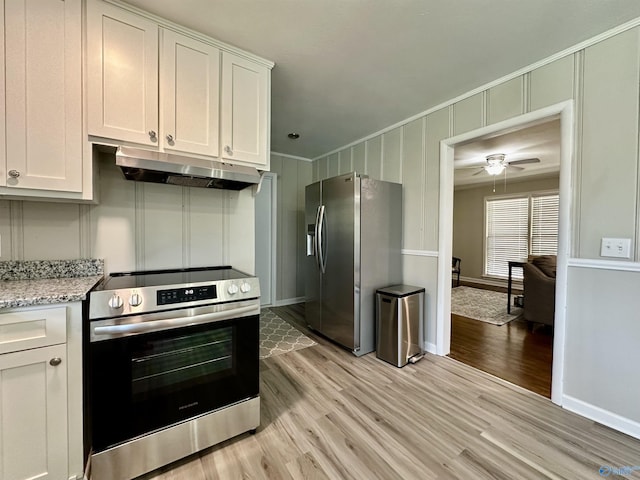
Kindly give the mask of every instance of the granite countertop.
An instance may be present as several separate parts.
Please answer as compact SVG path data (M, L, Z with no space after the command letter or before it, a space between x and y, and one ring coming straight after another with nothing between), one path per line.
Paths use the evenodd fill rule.
M29 261L16 261L0 262L0 308L8 308L71 302L84 300L88 292L103 278L104 266L104 261L96 259L80 259L78 260Z

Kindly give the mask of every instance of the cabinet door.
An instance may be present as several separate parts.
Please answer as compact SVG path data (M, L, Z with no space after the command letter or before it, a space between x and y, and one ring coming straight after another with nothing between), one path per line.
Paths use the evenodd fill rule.
M222 137L222 148L221 156L226 159L232 161L236 160L266 166L268 157L269 99L269 78L270 72L268 68L224 51L222 67L222 102L221 107Z
M78 192L82 191L82 61L81 0L52 1L48 0L13 0L4 2L5 25L6 125L6 170L0 176L3 186L36 189Z
M158 144L158 28L156 24L146 19L106 3L89 0L87 8L87 38L88 130L90 136L101 137L114 140L153 146Z
M218 157L219 119L219 77L220 53L217 48L168 30L162 30L161 89L161 116L163 123L163 132L162 145L165 150L175 150Z
M63 344L0 355L0 479L20 479L57 480L68 478L67 467L67 417L66 346ZM61 362L56 366L50 365L57 362L57 358Z

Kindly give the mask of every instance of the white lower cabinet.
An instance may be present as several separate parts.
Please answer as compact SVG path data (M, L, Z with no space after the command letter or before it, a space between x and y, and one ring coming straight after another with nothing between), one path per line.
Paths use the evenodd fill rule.
M0 478L8 480L36 479L58 480L67 478L67 403L66 346L63 344L0 355Z
M64 480L81 477L83 468L82 433L82 381L81 302L60 305L4 309L0 315L0 406L0 480Z

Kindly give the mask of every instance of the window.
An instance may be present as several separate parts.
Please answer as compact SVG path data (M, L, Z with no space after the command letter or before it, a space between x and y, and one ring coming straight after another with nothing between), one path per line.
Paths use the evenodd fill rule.
M514 197L488 197L485 201L485 276L508 277L508 261L526 259L528 255L556 254L558 238L558 217L559 197L557 193L544 193L540 192ZM522 272L518 269L513 269L513 278L522 278Z

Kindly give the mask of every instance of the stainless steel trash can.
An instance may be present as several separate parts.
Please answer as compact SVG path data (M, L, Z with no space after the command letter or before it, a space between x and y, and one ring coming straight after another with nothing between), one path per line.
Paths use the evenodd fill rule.
M376 290L376 324L377 340L376 351L377 357L398 367L402 367L414 358L420 358L423 353L421 346L421 340L423 336L423 329L422 324L425 288L406 285L396 285Z

